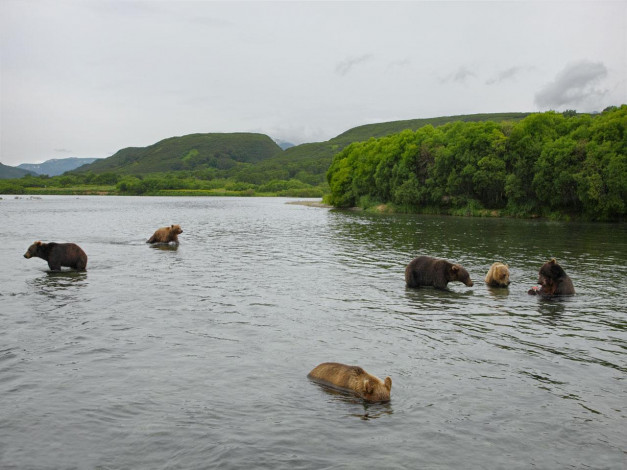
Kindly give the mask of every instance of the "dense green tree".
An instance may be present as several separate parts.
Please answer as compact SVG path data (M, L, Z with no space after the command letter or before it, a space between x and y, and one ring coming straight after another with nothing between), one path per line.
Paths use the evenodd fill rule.
M391 203L404 210L415 211L439 209L456 213L465 208L493 210L498 209L513 215L578 215L597 220L617 220L626 217L627 179L627 105L608 109L598 115L584 115L574 112L533 114L518 122L463 122L449 123L439 127L426 126L416 131L407 131L350 145L336 155L327 173L330 192L327 201L338 206L365 205L375 203Z

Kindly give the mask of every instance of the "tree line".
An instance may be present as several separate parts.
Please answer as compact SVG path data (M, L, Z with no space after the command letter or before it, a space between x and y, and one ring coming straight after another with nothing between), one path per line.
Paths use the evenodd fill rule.
M561 218L577 217L592 220L624 220L627 210L627 104L619 107L612 106L597 115L579 114L572 111L533 114L517 122L455 122L436 127L428 125L414 131L409 130L384 137L351 144L336 154L326 176L331 191L324 200L337 207L388 205L398 211L461 214L481 214L492 212L502 215L529 217L537 216Z
M322 184L311 184L298 178L299 174L292 178L286 173L276 173L266 172L257 178L254 165L242 166L235 175L230 175L226 172L212 168L190 171L174 171L163 173L152 173L144 175L125 175L114 172L109 172L97 174L90 172L83 173L69 172L59 176L50 177L46 175L28 175L18 179L0 180L0 194L99 194L122 195L224 195L257 196L314 197L322 197L326 189L326 181Z

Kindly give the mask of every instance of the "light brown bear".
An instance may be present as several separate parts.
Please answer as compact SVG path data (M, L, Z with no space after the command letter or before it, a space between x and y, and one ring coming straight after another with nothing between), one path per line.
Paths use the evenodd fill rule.
M509 273L508 265L498 262L494 262L491 266L485 278L485 282L488 286L493 287L506 287L510 284Z
M386 377L384 381L368 373L358 366L351 366L339 363L322 363L314 368L308 375L308 378L328 386L353 393L368 402L385 402L390 401L390 394L392 382L390 377Z
M157 229L153 235L147 241L147 243L168 243L173 242L177 244L179 243L178 238L178 234L184 233L179 225L174 225L174 224L169 227L164 227Z

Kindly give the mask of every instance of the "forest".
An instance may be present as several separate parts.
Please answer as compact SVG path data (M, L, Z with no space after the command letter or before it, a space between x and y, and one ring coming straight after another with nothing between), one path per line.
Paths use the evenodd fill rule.
M427 125L415 131L408 130L388 136L350 144L335 156L327 173L330 193L325 196L325 202L337 207L357 207L398 212L527 217L572 218L600 221L624 221L627 210L627 105L609 107L597 115L581 114L571 111L532 114L519 121L454 122L435 127Z

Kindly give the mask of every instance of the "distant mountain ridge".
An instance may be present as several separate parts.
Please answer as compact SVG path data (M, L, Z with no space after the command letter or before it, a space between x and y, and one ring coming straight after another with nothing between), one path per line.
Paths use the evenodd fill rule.
M51 159L39 164L32 164L26 163L18 165L17 168L25 170L41 175L56 176L75 169L83 165L91 163L99 159L93 158L86 158L68 157L70 158L56 159Z
M8 179L21 178L24 176L29 174L34 175L35 173L30 171L19 168L6 165L0 163L0 179Z

